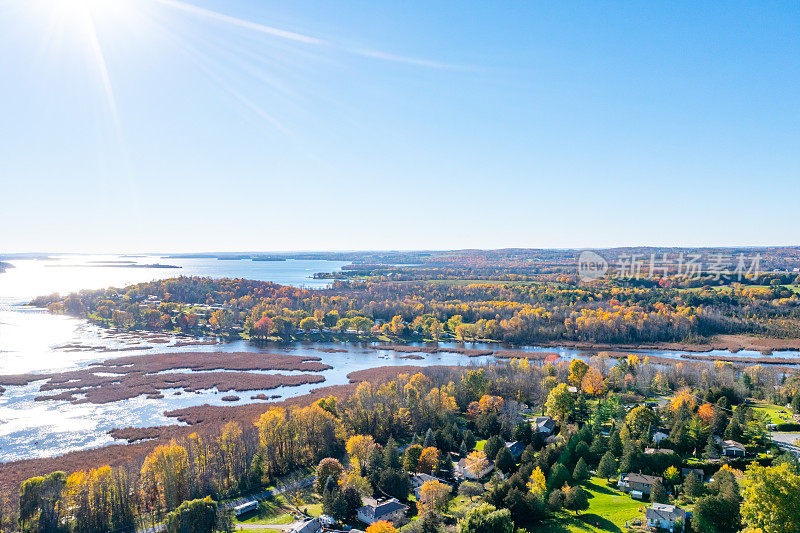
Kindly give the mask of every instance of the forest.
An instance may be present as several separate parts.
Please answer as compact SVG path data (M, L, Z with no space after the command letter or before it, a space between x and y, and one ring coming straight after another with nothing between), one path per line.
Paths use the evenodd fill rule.
M720 335L748 334L780 339L800 338L800 275L792 272L757 273L734 280L708 275L667 274L656 279L607 277L584 283L574 274L507 274L496 264L491 279L477 279L475 269L453 271L452 265L443 268L399 267L388 269L366 264L366 270L342 270L329 289L309 290L244 279L213 279L182 277L118 288L39 297L31 304L48 308L53 312L85 317L97 323L122 329L145 329L257 339L280 338L286 340L308 335L351 335L384 339L435 341L446 339L498 341L517 344L580 342L633 345L678 342L690 345L706 342Z
M300 516L317 500L323 513L342 526L356 523L356 511L373 497L392 497L408 506L408 514L392 523L372 524L367 531L457 532L530 531L594 520L592 495L604 490L626 499L618 484L630 471L654 478L648 499L653 504L669 504L693 509L693 521L676 525L692 531L797 531L800 525L795 509L800 497L800 472L797 458L775 446L768 437L766 405L786 406L800 416L800 378L774 369L719 363L678 362L666 365L633 355L618 357L600 354L586 361L578 359L558 363L520 359L479 367L436 367L378 382L361 382L351 395L323 397L307 405L267 407L254 422L229 421L218 433L194 434L154 447L141 462L69 472L51 472L22 482L18 499L5 495L0 521L7 530L66 532L128 531L161 524L168 531L231 531L235 521L224 501L269 486L277 487L288 505ZM743 448L741 456L726 456L725 446L734 441ZM552 419L552 431L541 431L538 421ZM430 477L413 491L412 482L422 474ZM626 522L641 514L634 502ZM302 479L313 479L311 491L302 490Z

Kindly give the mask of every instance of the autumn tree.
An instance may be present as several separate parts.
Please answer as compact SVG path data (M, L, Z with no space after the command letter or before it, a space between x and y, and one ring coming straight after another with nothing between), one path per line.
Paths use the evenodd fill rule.
M173 441L166 445L158 445L145 459L140 474L140 484L143 501L150 510L157 511L174 509L182 502L187 499L189 491L188 464L188 456L185 448Z
M322 494L326 483L329 478L332 478L337 484L344 471L344 469L341 463L335 458L328 457L321 460L316 469L315 489L317 493Z
M374 438L370 435L354 435L347 440L346 446L346 450L357 467L361 470L365 468L370 454L376 445Z
M373 523L366 528L366 533L398 533L398 531L391 522L387 521L380 520Z
M742 517L745 523L752 528L760 530L766 533L795 533L800 530L800 475L789 465L785 463L772 467L765 467L753 462L747 469L742 484L742 494L744 498L741 509Z
M421 514L425 514L434 511L443 511L449 501L451 489L449 485L440 482L436 480L431 480L424 483L420 489L420 496L418 502L418 506Z
M589 367L583 377L580 386L585 393L591 396L600 396L605 390L605 381L600 371L593 367Z
M209 497L193 500L184 502L166 516L165 523L167 533L211 533L217 530L217 524L218 508L217 503Z
M547 491L546 480L541 468L538 465L532 472L527 483L527 488L535 498L543 501Z
M465 467L475 478L480 477L481 473L487 469L489 465L489 462L484 452L476 450L469 454L465 459Z
M571 384L577 387L581 386L584 377L590 367L587 363L580 359L574 359L570 362L569 369L569 374L568 379Z
M566 421L570 414L574 406L574 397L569 391L566 384L561 383L551 390L546 401L546 406L548 414L554 419L562 423Z
M440 453L438 449L434 447L429 447L422 450L418 463L417 472L429 474L433 473L438 467L440 459Z

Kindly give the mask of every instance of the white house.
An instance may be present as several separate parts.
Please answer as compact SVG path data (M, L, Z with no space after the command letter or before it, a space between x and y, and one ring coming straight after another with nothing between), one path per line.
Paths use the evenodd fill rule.
M322 531L322 524L318 518L313 518L302 523L298 525L291 529L291 533L318 533Z
M736 441L730 440L723 440L722 443L722 456L739 457L743 457L746 455L746 451L744 445Z
M409 507L401 503L395 497L381 502L373 499L357 510L357 516L359 520L367 524L371 524L377 521L388 521L396 524L404 517Z
M669 434L661 430L657 430L653 435L653 442L655 443L659 443L664 440L669 438Z
M687 513L683 510L673 505L654 503L652 506L646 509L646 518L648 527L652 528L656 528L672 532L677 521L685 524Z
M473 468L468 468L466 459L460 459L455 465L455 472L456 474L468 479L475 480L479 479L485 476L494 469L494 464L491 460L487 462L487 466L480 472L475 472Z
M439 478L428 474L421 473L417 473L411 476L411 481L413 492L419 501L420 495L420 490L423 484L430 481L436 481L440 483L444 484L452 488L450 484Z

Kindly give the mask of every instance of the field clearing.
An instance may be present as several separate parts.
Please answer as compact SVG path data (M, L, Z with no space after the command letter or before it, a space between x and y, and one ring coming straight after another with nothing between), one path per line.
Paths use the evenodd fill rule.
M794 422L788 409L784 407L764 402L754 402L751 406L756 412L765 413L770 417L769 423L779 424L782 423L792 423Z
M296 511L286 500L283 495L278 495L271 498L259 501L259 509L253 513L249 513L242 519L236 519L235 524L244 524L283 525L291 523L295 521L294 514ZM303 499L305 503L299 507L311 516L319 516L322 512L322 505L319 496L310 491L305 494Z
M589 509L576 516L571 512L562 511L556 518L547 521L534 530L546 533L583 533L610 532L619 533L626 530L625 523L644 516L640 508L644 509L645 503L632 499L626 494L615 490L608 487L605 479L593 477L584 488L590 493L589 500Z

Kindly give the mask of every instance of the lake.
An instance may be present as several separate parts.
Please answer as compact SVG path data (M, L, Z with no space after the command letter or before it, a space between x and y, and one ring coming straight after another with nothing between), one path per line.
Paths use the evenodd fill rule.
M276 389L236 393L240 400L230 403L222 400L226 394L214 388L187 393L176 390L163 390L163 398L154 399L143 396L105 404L79 403L55 400L35 401L40 382L8 387L0 397L0 461L53 456L70 451L100 446L114 442L108 431L115 428L152 426L177 423L175 419L164 416L164 411L205 404L232 405L255 402L250 397L261 393L279 400L304 394L320 386L347 384L349 372L383 366L471 365L493 362L493 357L470 358L459 354L442 352L424 355L422 359L407 359L402 353L375 349L368 343L309 343L256 345L246 341L236 341L214 346L202 345L179 347L151 342L147 335L116 335L80 319L55 315L24 305L36 296L58 292L62 294L77 290L124 286L129 284L178 276L241 277L309 288L324 288L330 281L310 277L317 272L330 272L340 270L345 262L296 260L280 261L220 260L207 258L167 259L160 256L129 257L121 256L69 256L47 260L6 260L16 266L0 276L0 374L42 373L86 368L89 364L119 356L176 352L250 352L265 351L278 354L313 355L334 368L322 372L324 383L280 387ZM588 357L583 351L572 348L513 347L525 351L556 352L563 358ZM177 269L98 266L98 261L132 261L137 265L162 264L178 265ZM641 352L678 359L683 351ZM468 343L467 348L496 349L497 344ZM71 351L63 347L71 343L95 348ZM761 354L743 351L735 355L756 357ZM439 343L447 347L465 347L462 343ZM126 349L143 348L135 351L105 352L96 351ZM797 352L783 352L775 356L800 356ZM715 352L721 355L732 355L728 352Z

